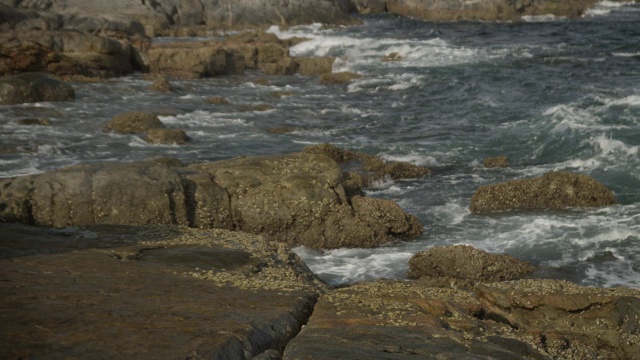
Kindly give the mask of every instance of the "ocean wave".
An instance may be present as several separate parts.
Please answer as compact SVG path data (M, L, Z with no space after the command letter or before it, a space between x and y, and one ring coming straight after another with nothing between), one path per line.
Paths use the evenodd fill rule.
M622 2L618 2L610 1L604 0L606 1L601 1L597 3L590 9L585 12L585 16L601 16L610 14L614 10L618 9L634 4L634 1Z

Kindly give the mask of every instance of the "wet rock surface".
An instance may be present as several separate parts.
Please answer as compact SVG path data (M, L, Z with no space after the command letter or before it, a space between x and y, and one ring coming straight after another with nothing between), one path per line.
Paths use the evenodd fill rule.
M56 227L108 224L139 225L162 224L186 225L199 228L218 228L240 230L291 244L303 244L315 248L374 247L398 238L411 238L421 234L423 228L415 217L404 212L394 201L347 195L343 182L343 172L335 161L321 154L295 153L281 156L231 159L212 163L195 164L184 168L169 167L160 162L144 162L117 164L88 164L66 168L43 174L0 180L0 220Z
M164 129L165 127L163 123L159 120L157 115L149 112L135 111L137 112L129 112L117 115L109 121L106 125L107 130L123 134L130 134L143 133L151 129Z
M478 285L475 290L469 291L445 287L432 287L429 282L418 281L380 281L360 284L332 291L321 296L308 323L288 345L284 353L284 359L335 358L406 359L564 359L605 358L635 359L637 353L638 335L635 329L640 322L636 316L635 302L640 301L640 291L628 289L600 289L583 287L561 281L549 280L525 280Z
M410 270L408 274L408 278L418 278L447 279L470 287L479 282L494 282L518 279L534 271L535 266L505 254L491 254L467 245L433 247L427 251L419 252L409 260Z
M0 302L3 310L0 314L0 350L6 358L93 358L97 355L106 358L215 358L248 359L266 352L279 354L309 316L317 296L324 288L297 257L284 245L265 242L256 236L219 230L202 231L173 227L99 227L58 231L12 224L0 224L3 235L0 240L1 267Z
M75 97L75 92L72 86L53 78L45 73L25 73L23 74L13 75L0 77L0 104L16 104L49 101L62 101L73 100Z
M548 173L540 177L535 178L509 181L480 187L473 196L471 200L470 208L473 213L480 213L496 211L544 209L563 209L571 207L598 207L616 204L615 198L612 192L603 185L587 175L577 174L562 171Z

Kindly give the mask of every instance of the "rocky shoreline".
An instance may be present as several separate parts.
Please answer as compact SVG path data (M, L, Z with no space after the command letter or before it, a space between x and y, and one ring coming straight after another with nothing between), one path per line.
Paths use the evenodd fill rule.
M0 179L0 305L0 351L6 358L106 358L321 359L328 358L405 359L636 359L640 349L640 291L626 288L602 289L583 287L562 280L541 279L534 266L502 254L490 254L465 246L441 247L418 253L410 261L409 280L382 280L334 289L320 281L289 248L299 244L318 249L377 247L392 241L415 238L424 232L421 223L393 201L364 196L363 189L382 179L412 179L431 175L430 169L323 144L296 153L188 164L167 157L131 163L82 164L37 175ZM359 22L352 14L389 13L437 21L460 20L516 21L523 16L552 14L571 18L580 17L596 1L520 1L306 0L279 2L178 0L101 2L76 0L0 1L0 104L74 100L73 87L64 81L100 81L138 71L149 73L155 91L172 91L170 80L242 74L246 68L270 74L319 76L322 84L347 83L360 75L332 72L333 58L295 58L287 48L305 39L282 39L259 30L273 25L288 26L318 22L340 26ZM479 188L469 206L474 214L606 206L617 203L610 190L585 175L558 172L531 179L510 181ZM150 143L181 144L189 140L182 129L166 129L155 113L125 113L105 124L105 131L144 134ZM213 40L153 42L155 36L210 36L220 31L253 29ZM508 167L507 158L487 159L486 167ZM225 104L226 98L215 98L210 103ZM386 61L402 61L391 53Z

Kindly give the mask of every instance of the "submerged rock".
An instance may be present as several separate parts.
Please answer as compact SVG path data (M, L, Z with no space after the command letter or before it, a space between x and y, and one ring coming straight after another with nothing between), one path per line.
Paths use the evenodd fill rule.
M154 91L167 93L169 92L173 92L173 88L172 86L167 79L163 76L157 76L154 80L153 82L147 89Z
M156 128L147 130L145 140L150 143L161 144L166 144L170 145L173 144L180 145L184 144L189 141L189 138L183 129L170 129Z
M613 193L603 185L592 178L585 175L561 171L547 173L541 177L535 178L509 181L480 187L473 196L471 200L470 208L473 213L510 210L557 209L562 209L570 207L596 207L612 205L616 203Z
M489 157L485 158L483 162L483 166L486 168L505 168L510 166L509 162L506 156L498 156L496 157Z
M24 73L22 74L0 77L0 104L16 104L49 101L62 101L73 100L75 96L74 88L70 85L55 79L44 73Z
M111 119L106 125L107 130L125 134L130 134L143 133L151 129L164 129L165 127L163 123L159 120L157 115L152 113L139 111L137 112L129 112L118 115Z
M320 80L320 84L342 84L350 82L355 79L361 78L362 76L358 74L349 72L340 72L336 73L329 73L321 75Z
M505 254L491 254L466 245L457 245L453 246L447 246L433 247L427 251L419 252L409 260L409 269L408 278L443 278L452 279L468 286L480 282L492 282L519 279L535 270L535 266Z

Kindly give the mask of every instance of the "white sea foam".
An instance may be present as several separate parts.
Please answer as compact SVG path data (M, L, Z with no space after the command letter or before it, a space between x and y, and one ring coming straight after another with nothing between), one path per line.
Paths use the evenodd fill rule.
M526 15L521 17L522 20L526 22L535 22L533 23L542 22L550 22L555 21L566 20L566 17L562 16L556 16L552 14L547 14L545 15Z
M415 253L404 251L398 248L364 249L339 249L320 252L301 246L293 249L309 267L315 273L322 279L333 285L371 280L381 278L403 278L408 269L408 260Z
M227 113L213 113L202 110L197 110L190 113L182 114L175 116L162 116L158 118L166 124L185 126L195 126L218 127L248 127L253 126L253 123L245 119L239 118Z
M615 52L611 54L616 57L640 57L640 52L631 53L621 52Z
M425 166L433 166L438 165L438 162L433 156L414 152L410 152L407 154L399 155L383 153L379 156L387 161L404 162L408 162L416 165Z
M614 10L633 4L633 2L618 2L608 1L604 0L606 1L601 1L597 3L590 9L585 12L585 16L599 16L606 15L610 13Z

